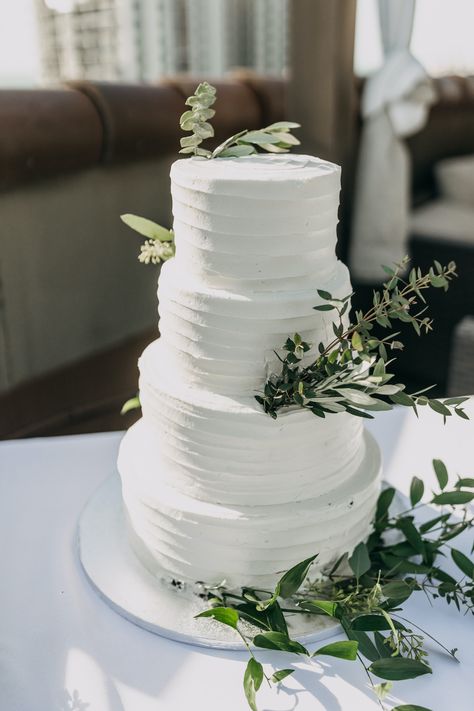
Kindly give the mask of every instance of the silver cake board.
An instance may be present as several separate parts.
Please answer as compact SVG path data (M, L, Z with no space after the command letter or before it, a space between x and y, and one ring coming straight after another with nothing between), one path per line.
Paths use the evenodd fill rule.
M83 510L78 524L78 545L80 562L89 581L98 594L112 609L131 622L155 634L177 641L202 647L241 651L246 648L234 630L209 618L196 619L195 615L208 608L207 602L198 595L195 589L188 588L154 576L141 564L129 545L122 506L121 488L119 476L115 475L106 480L95 492ZM291 636L306 646L337 634L341 631L340 625L329 617L312 615L294 614L288 620Z

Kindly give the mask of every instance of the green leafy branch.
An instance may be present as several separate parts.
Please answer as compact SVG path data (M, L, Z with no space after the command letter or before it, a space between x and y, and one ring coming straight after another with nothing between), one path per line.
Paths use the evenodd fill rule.
M443 461L432 460L439 489L427 500L429 505L448 507L429 520L417 525L414 514L420 507L425 488L422 479L413 476L410 489L410 507L404 512L390 513L396 490L387 487L381 494L377 503L373 532L366 543L360 543L349 557L342 556L314 582L308 581L308 573L317 556L312 556L293 567L282 576L272 591L246 587L237 593L219 586L208 591L208 601L213 606L196 616L210 617L232 628L240 635L251 655L244 674L244 690L250 709L257 711L256 696L264 678L270 685L279 684L294 672L295 668L281 668L269 676L255 655L254 648L297 654L311 662L324 655L361 663L381 708L386 710L385 699L395 681L415 678L432 673L425 644L427 637L457 662L456 649L447 648L429 633L401 614L403 605L415 592L424 592L427 597L444 599L448 604L454 603L459 610L474 612L474 561L451 544L454 539L474 526L474 518L467 506L474 498L474 478L460 478L448 489L449 475ZM340 624L346 639L327 644L312 653L290 635L291 618L298 614L331 617ZM459 581L445 570L441 561L447 561L446 550L462 575ZM430 711L418 706L400 704L391 711ZM249 635L249 623L256 632ZM393 532L397 532L398 540L394 542ZM383 680L376 683L374 677Z
M174 232L146 218L131 214L123 214L120 219L135 231L147 238L143 245L138 258L140 262L147 264L151 263L156 264L171 259L175 254Z
M232 136L215 148L212 152L201 147L203 140L214 137L214 129L209 121L215 114L215 110L211 108L216 100L216 89L207 82L201 82L192 96L188 97L185 103L192 108L181 115L180 122L181 129L192 134L180 139L181 154L190 154L207 158L241 157L254 154L261 150L274 153L287 153L291 148L301 143L291 132L292 129L299 128L299 124L293 122L283 121L277 122L258 130L243 130Z
M390 277L381 291L374 291L372 306L365 314L357 310L354 323L348 323L351 294L340 300L325 290L317 290L322 303L313 308L318 311L335 313L336 319L332 324L334 339L327 344L319 343L317 357L307 365L304 364L312 347L297 334L284 343L285 358L276 353L281 363L281 372L269 376L262 392L256 398L266 412L276 419L279 409L294 405L308 409L315 415L324 418L327 414L345 412L361 417L372 418L371 411L389 410L396 404L412 407L417 415L419 406L428 406L446 419L454 413L465 420L469 418L461 406L467 398L459 397L442 400L427 397L426 393L431 387L408 395L403 384L393 382L394 375L387 372L390 351L403 349L403 343L398 340L399 332L393 332L380 339L373 331L375 324L382 328L391 328L394 321L410 324L418 335L432 330L432 322L426 314L424 292L431 287L447 289L452 279L457 276L454 261L444 268L436 261L425 275L418 269L412 269L405 278L408 257L393 269L384 266Z
M186 99L186 105L192 107L183 113L180 119L180 126L182 130L191 132L191 135L181 138L180 143L181 147L180 154L193 154L197 156L202 156L208 158L212 156L209 150L199 148L203 140L214 136L214 130L208 120L215 115L215 110L211 108L216 99L216 89L207 82L203 82L198 85L193 95Z

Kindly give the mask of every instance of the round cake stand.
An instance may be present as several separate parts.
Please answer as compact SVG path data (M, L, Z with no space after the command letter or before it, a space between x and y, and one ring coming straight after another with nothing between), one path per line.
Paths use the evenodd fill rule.
M199 646L229 650L244 650L244 645L234 630L209 618L195 619L195 615L209 607L195 591L152 576L139 561L128 544L125 521L122 509L121 487L118 475L114 475L106 480L96 491L85 507L81 515L78 528L79 557L87 578L102 599L114 610L133 623L151 632L173 640ZM306 645L339 633L341 626L329 617L295 614L288 619L291 637Z

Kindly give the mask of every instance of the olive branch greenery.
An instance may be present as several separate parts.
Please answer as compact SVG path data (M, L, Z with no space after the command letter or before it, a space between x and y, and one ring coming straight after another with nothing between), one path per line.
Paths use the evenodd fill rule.
M193 95L187 98L185 104L191 108L184 112L180 118L180 125L181 129L192 134L180 139L181 154L191 154L209 159L246 156L256 154L258 149L273 153L285 153L295 146L300 145L300 142L290 131L301 126L297 123L285 121L277 122L258 130L243 130L233 135L211 151L201 147L203 140L214 137L214 130L212 124L208 122L215 114L215 110L211 108L216 101L216 89L207 82L203 82L198 85Z
M395 404L412 407L418 416L418 407L428 406L446 419L454 413L461 418L469 419L461 405L468 398L456 397L443 400L429 398L426 394L432 386L411 394L405 393L405 385L393 382L394 375L386 371L390 364L389 353L403 348L403 343L397 339L399 332L391 332L381 339L373 333L375 323L382 328L391 328L394 321L410 324L418 335L432 331L432 320L426 315L427 309L424 292L432 287L447 290L452 279L457 276L454 261L443 267L438 261L424 275L419 268L413 268L406 274L409 260L406 256L395 268L382 267L389 276L381 291L374 291L372 307L365 313L356 310L354 322L349 323L348 315L352 293L340 300L325 290L316 290L322 302L314 307L315 311L336 313L336 321L332 324L334 339L327 344L319 343L316 356L309 364L305 364L312 347L297 333L287 339L282 349L287 354L283 357L275 351L281 365L280 373L271 374L265 383L263 393L256 395L256 400L262 405L265 412L275 418L283 407L296 406L310 410L313 414L322 418L334 413L346 412L359 417L372 418L371 411L391 410Z
M378 499L372 532L367 541L358 544L350 556L342 556L314 582L308 582L308 572L317 555L299 563L281 577L273 591L246 587L237 592L228 590L222 585L206 589L209 608L196 616L211 618L234 629L243 641L250 654L243 681L245 696L252 711L257 711L256 695L264 679L270 686L279 684L297 670L287 666L268 674L256 655L257 648L296 654L311 662L322 656L360 662L382 710L387 711L386 700L394 681L410 679L432 673L425 644L428 639L457 663L456 649L447 647L403 614L403 604L415 593L421 592L431 601L439 598L463 612L474 613L474 561L453 545L453 540L466 531L473 531L474 517L467 506L474 498L474 478L461 477L448 489L449 478L445 463L435 459L433 465L438 487L424 505L424 483L419 477L413 477L410 488L410 504L404 512L391 513L396 490L390 487L383 490ZM331 617L340 624L345 640L330 643L311 652L291 636L291 618L299 614ZM423 707L405 704L394 707L391 711L431 711ZM444 568L448 556L461 574L458 580ZM429 518L422 523L416 523L415 515L423 504ZM426 505L446 507L431 516Z

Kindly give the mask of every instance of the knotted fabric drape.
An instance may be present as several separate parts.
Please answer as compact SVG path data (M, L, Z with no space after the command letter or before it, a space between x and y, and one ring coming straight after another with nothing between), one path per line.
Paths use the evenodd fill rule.
M357 168L351 254L351 272L357 280L369 283L379 282L385 277L379 265L399 262L407 252L407 235L411 171L409 155L403 139L421 129L426 121L429 109L435 98L433 85L422 66L412 55L409 48L412 31L416 0L405 0L398 2L391 0L379 0L378 4L384 59L383 65L368 79L363 93L361 111L364 122L362 130Z

